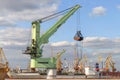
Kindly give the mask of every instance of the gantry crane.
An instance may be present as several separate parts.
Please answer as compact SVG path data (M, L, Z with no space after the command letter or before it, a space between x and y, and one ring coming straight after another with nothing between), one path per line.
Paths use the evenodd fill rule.
M37 20L32 22L32 41L30 46L26 48L28 49L25 50L25 54L29 54L31 56L31 60L30 65L32 71L35 71L35 68L47 68L51 69L56 68L56 59L57 61L56 57L48 58L43 58L42 56L43 50L43 46L44 44L49 42L49 38L60 28L58 27L62 27L60 26L65 23L69 18L71 16L80 8L80 5L76 5L73 7L65 10L69 11L64 15L47 31L42 35L40 35L40 23L41 23L50 19L57 16L54 15L58 15L58 13L56 14L51 15L44 18L40 19Z
M116 70L115 66L113 65L115 64L112 59L112 56L110 54L106 59L105 63L106 67L105 68L108 73L110 70L110 66L112 68L112 72L115 72Z

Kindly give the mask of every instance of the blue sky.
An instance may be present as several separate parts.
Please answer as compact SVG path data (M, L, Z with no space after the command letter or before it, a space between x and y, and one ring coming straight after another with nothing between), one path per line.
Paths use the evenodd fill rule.
M98 1L94 0L96 2L94 3L90 2L91 4L87 4L87 1L84 5L83 3L83 9L81 9L81 14L82 12L81 17L82 15L86 17L82 17L81 19L81 22L83 26L83 29L86 30L88 31L86 32L88 32L86 36L98 36L102 37L100 36L111 37L109 38L114 37L118 37L119 35L119 34L118 30L120 25L119 22L119 12L120 12L118 8L117 10L118 3L120 3L116 1L115 3L115 1L111 2L109 0L103 1L102 0ZM93 16L89 16L89 14L91 14L93 9L97 7L104 7L102 8L106 10L102 13L104 13L104 15L98 15L93 13Z
M4 50L7 57L10 62L10 65L14 64L15 66L18 65L18 61L20 62L19 66L24 65L25 68L29 60L29 57L20 53L30 44L31 34L31 23L32 21L49 15L60 11L76 5L77 4L81 5L83 7L79 8L80 12L79 14L78 11L74 14L67 20L65 24L63 24L53 36L49 39L49 43L45 45L44 52L44 56L50 56L49 52L52 50L48 47L52 46L55 50L54 51L54 53L60 52L64 47L67 50L66 55L63 56L63 58L68 57L69 55L70 59L69 60L73 59L74 54L74 48L76 44L76 41L72 40L77 30L76 28L81 31L84 37L83 44L84 45L79 45L83 47L83 54L87 54L90 60L94 62L97 58L99 55L103 56L103 61L111 53L113 58L116 63L119 63L118 57L120 56L120 49L119 51L120 45L120 34L119 30L120 26L120 1L118 0L38 0L30 0L29 2L24 0L20 0L18 3L16 0L3 0L5 1L0 0L0 11L1 9L0 18L0 35L1 33L0 40L0 45ZM43 33L55 23L55 20L59 19L58 17L57 19L50 21L45 22L41 24L41 32ZM120 64L116 64L117 68L119 68ZM78 20L77 17L81 17Z
M59 38L57 38L57 40L53 37L56 41L58 40L65 39L63 38L67 36L68 39L68 40L73 41L71 38L74 36L76 29L77 26L78 28L78 29L82 31L82 32L85 37L89 36L94 37L92 36L103 37L114 38L119 37L120 33L119 32L119 28L120 24L119 21L119 17L120 9L118 7L120 2L119 0L113 1L105 0L107 1L101 0L95 0L91 1L83 0L84 1L76 0L63 0L65 1L61 1L59 6L58 7L58 11L61 10L62 10L75 5L78 4L79 4L83 7L81 8L80 9L80 13L76 13L72 16L71 17L63 26L63 27L59 28L62 30L60 31L58 31L55 35L55 36L60 34L61 32L61 31L66 32L65 36L63 36ZM79 16L80 16L79 24L77 24L77 20L78 21L76 17ZM66 35L69 34L71 35L69 36ZM100 8L101 8L101 10L97 9ZM68 24L71 23L73 24ZM96 13L94 12L96 11ZM96 7L96 10L95 9Z

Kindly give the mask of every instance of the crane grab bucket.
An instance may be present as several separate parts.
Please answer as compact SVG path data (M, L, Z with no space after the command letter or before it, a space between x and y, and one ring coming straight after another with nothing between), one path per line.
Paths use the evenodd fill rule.
M82 41L83 39L83 35L82 37L81 31L77 31L77 32L74 37L74 40L78 41Z

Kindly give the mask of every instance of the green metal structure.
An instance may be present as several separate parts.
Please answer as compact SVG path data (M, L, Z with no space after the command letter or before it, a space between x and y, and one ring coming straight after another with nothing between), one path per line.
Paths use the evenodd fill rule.
M68 18L80 8L80 5L75 5L74 7L70 8L70 11L69 11L52 26L47 32L42 35L40 35L40 23L42 23L42 19L38 20L32 22L32 39L31 46L27 47L26 51L25 49L25 54L29 54L31 57L31 62L30 67L33 68L48 68L53 69L51 68L56 68L56 59L57 61L56 57L48 58L42 58L42 50L43 52L42 47L43 49L42 45L49 42L49 38L57 31L60 26L61 28L61 25L65 23L66 20L68 20Z

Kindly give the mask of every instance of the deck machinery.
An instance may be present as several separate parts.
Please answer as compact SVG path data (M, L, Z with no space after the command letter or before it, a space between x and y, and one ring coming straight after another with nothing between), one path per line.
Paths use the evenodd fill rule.
M49 38L60 28L58 27L62 27L60 26L65 23L69 18L74 13L80 8L80 5L76 5L73 7L68 9L71 9L64 15L47 31L42 35L40 35L40 23L44 22L44 20L48 20L46 19L52 16L57 15L55 14L51 15L47 17L40 19L37 20L32 22L32 41L30 46L26 48L25 53L25 54L29 54L31 57L30 67L32 71L35 71L35 68L41 68L52 69L56 69L56 62L57 58L55 57L43 58L42 56L43 48L43 44L47 43L49 42Z

